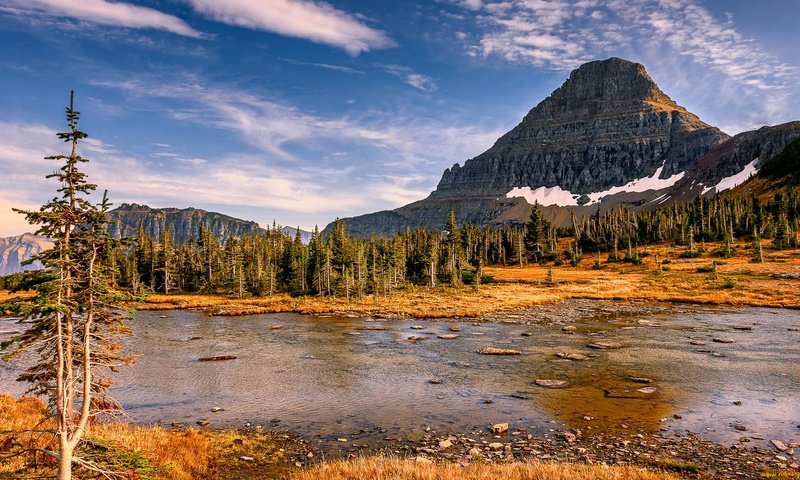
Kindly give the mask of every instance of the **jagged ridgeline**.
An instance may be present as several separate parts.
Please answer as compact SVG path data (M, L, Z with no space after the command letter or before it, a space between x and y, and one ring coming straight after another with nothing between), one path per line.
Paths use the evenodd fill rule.
M561 226L570 225L572 212L581 217L624 206L643 211L681 201L691 201L699 195L710 196L743 183L790 142L800 136L800 121L743 133L732 138L679 105L660 89L640 64L616 58L585 64L574 70L564 84L530 111L516 127L498 139L491 148L461 165L457 163L444 171L436 189L427 198L391 211L383 211L347 219L349 232L360 237L394 233L407 227L443 228L449 210L454 208L458 221L480 225L519 224L526 222L532 204L539 203L550 220Z
M191 238L198 239L201 224L213 233L222 244L230 237L241 237L248 234L263 233L267 232L254 221L248 221L213 212L192 208L181 209L175 208L152 208L146 205L130 204L123 204L109 213L110 221L109 232L113 238L130 238L138 236L140 225L144 230L145 234L150 237L161 238L168 227L171 231L172 238L178 244L182 244ZM287 235L294 236L297 230L292 227L282 227L282 231ZM301 230L301 237L304 243L308 243L311 233Z

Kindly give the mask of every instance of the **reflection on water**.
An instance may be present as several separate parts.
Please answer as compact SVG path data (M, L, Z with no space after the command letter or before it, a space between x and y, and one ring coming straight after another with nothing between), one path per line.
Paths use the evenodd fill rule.
M139 312L131 322L136 335L125 340L127 351L140 356L136 365L123 369L113 392L134 422L145 424L208 419L212 426L275 423L296 433L334 438L365 428L380 428L397 435L428 426L443 431L464 431L503 421L535 431L553 427L553 420L572 428L612 429L630 428L690 430L717 441L732 442L744 434L730 426L739 422L747 427L746 435L788 439L797 438L800 406L795 393L800 382L800 332L788 330L800 325L797 311L749 309L745 310L715 310L648 317L586 318L577 324L577 334L564 334L559 325L477 324L462 321L458 339L439 339L454 324L306 316L289 314L236 317L211 317L190 311ZM0 365L0 390L19 394L24 387L12 381L20 366ZM485 345L522 350L522 356L484 356L475 352ZM586 345L598 341L623 343L621 350L591 350ZM535 379L567 380L566 387L553 389L536 386ZM558 352L592 355L586 362L558 358ZM236 355L235 361L197 362L198 357ZM652 384L635 383L630 377L652 378ZM10 322L0 319L0 331L10 331ZM736 343L716 343L713 338L732 338ZM635 391L643 387L655 387L651 394ZM415 342L407 340L412 334L426 338ZM732 326L752 326L752 331L738 330ZM225 410L210 413L216 405Z

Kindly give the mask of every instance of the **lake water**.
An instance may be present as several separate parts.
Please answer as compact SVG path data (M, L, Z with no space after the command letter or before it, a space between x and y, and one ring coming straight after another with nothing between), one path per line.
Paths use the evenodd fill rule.
M124 340L127 352L139 355L137 363L120 371L113 392L133 421L140 424L209 421L211 426L238 426L247 422L280 428L327 442L363 429L373 433L376 441L386 436L400 436L429 427L440 432L465 432L503 421L536 433L559 427L606 430L632 429L690 431L723 443L736 442L741 436L796 441L800 435L800 311L761 309L726 310L702 309L687 312L580 319L575 334L565 334L557 324L539 324L536 318L520 319L533 324L411 321L309 316L282 314L239 317L212 317L192 311L138 312L130 323L136 334ZM14 381L20 365L0 363L0 391L19 394L25 387ZM477 349L487 346L518 349L523 355L502 357L477 354ZM622 343L623 349L594 351L586 345L598 341ZM535 379L567 380L565 387L554 389L536 386ZM559 359L557 352L591 354L588 362ZM235 355L235 361L199 362L199 357ZM0 338L16 327L8 318L0 321ZM462 328L456 339L438 339L456 324ZM628 377L647 377L654 381L648 385L632 382ZM641 387L655 387L654 393L635 392ZM731 339L736 343L716 343L713 339ZM733 428L734 423L746 426L745 432ZM617 394L642 398L612 398ZM212 406L224 409L212 414ZM410 336L426 337L412 342Z

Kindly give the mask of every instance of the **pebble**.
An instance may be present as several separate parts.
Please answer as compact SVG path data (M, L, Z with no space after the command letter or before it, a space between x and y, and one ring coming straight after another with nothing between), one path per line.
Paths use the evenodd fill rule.
M504 448L504 444L499 442L493 442L488 445L490 449L495 450L501 450Z
M223 408L214 406L216 407L214 407L211 408L211 412L215 412L214 413L218 412L223 411Z
M573 334L577 332L577 327L576 327L572 325L568 325L561 328L562 331L569 334Z
M735 340L731 338L715 338L714 337L713 342L727 344L735 343Z
M441 334L443 335L438 335L438 338L448 340L459 338L459 335L455 334Z
M448 440L450 439L446 439L439 442L439 448L440 450L444 450L448 449L453 446L452 441Z
M239 457L240 460L245 461L251 462L254 461L254 458L250 456L244 456L244 455Z
M462 329L463 328L459 325L452 325L454 326L450 326L449 330L453 332L460 332Z

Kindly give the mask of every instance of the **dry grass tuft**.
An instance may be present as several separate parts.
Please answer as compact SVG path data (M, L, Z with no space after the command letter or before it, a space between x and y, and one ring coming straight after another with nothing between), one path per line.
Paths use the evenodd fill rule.
M453 463L431 464L406 460L375 457L370 457L347 461L339 461L322 464L300 472L291 477L292 480L490 480L502 479L507 480L678 480L675 476L666 473L649 471L634 467L617 467L548 463L527 463L496 465L473 463L465 467Z
M103 446L102 456L115 458L146 467L146 472L137 472L142 478L188 480L202 477L206 472L212 453L208 439L205 435L195 430L179 431L170 431L157 427L133 427L122 423L92 425L89 434L93 441ZM0 395L0 423L2 430L0 437L0 455L4 456L0 464L0 477L22 478L52 475L56 466L53 461L40 455L36 457L23 451L34 448L55 449L55 421L49 415L42 400L30 397L15 398L8 395Z

